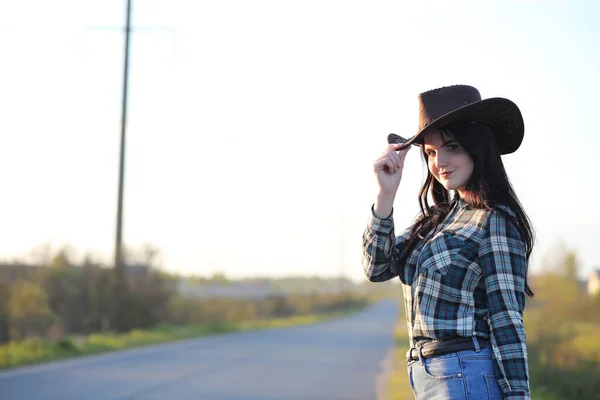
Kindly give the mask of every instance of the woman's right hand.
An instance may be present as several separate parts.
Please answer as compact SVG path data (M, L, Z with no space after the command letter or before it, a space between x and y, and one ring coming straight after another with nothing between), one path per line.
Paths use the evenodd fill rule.
M390 144L381 156L375 160L373 166L377 181L380 191L379 195L395 197L398 188L401 180L406 155L412 146L410 146L404 150L398 151L402 144Z

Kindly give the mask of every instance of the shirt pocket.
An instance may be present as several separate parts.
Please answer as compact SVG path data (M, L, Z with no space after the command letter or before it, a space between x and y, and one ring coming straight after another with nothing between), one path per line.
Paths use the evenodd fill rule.
M417 275L439 276L440 283L445 286L454 288L463 291L473 292L482 277L481 269L478 262L478 243L473 240L458 234L452 231L443 231L438 234L429 242L421 253L417 270Z
M424 247L418 259L418 273L437 273L445 276L451 270L453 266L463 266L469 263L470 250L468 241L463 237L448 231L442 231L434 236Z

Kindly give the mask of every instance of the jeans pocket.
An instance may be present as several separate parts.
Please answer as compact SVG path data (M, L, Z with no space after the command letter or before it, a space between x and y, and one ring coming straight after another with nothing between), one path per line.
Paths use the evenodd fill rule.
M504 398L503 393L498 383L497 378L493 375L488 374L484 374L488 395L488 400L501 400Z
M447 357L441 356L443 357L436 357L424 360L423 370L429 377L441 380L453 379L462 377L462 370L459 358L455 356Z

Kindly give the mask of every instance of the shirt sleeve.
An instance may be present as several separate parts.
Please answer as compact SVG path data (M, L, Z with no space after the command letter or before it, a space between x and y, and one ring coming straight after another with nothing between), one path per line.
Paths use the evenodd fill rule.
M394 223L392 214L386 218L381 218L376 215L371 206L371 214L366 228L363 234L363 250L362 263L365 275L368 280L372 282L381 282L389 280L397 276L399 272L398 265L398 260L405 243L409 238L411 231L410 227L403 231L400 236L394 238Z
M529 378L525 332L523 322L523 313L525 306L525 285L527 265L525 244L515 225L497 211L493 211L490 216L484 238L479 249L480 264L483 272L488 302L489 314L488 322L491 334L491 343L495 360L496 375L505 399L530 399Z

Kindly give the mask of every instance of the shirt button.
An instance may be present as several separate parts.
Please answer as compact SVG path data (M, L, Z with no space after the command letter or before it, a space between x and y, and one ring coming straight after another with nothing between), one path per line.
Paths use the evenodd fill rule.
M458 377L462 377L462 373L460 373L456 376Z

